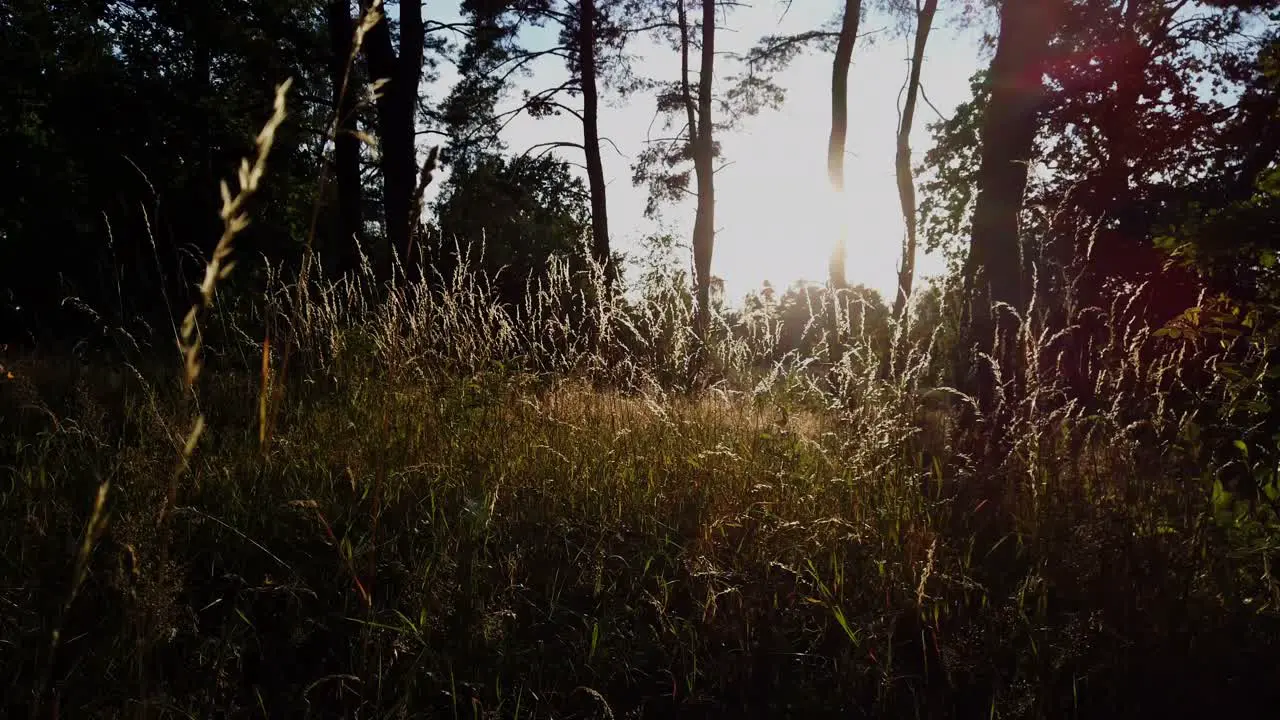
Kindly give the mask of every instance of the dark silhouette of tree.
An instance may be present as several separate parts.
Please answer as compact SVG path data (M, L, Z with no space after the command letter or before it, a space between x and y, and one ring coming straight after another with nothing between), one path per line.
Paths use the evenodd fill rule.
M848 127L848 77L863 11L863 0L844 0L841 11L829 22L822 27L788 35L766 35L746 55L745 59L750 66L764 71L777 72L786 68L799 55L814 48L833 53L831 84L831 127L828 142L827 166L829 179L834 191L842 197L844 192L844 172ZM846 230L842 227L837 230L841 235L832 239L833 247L828 266L828 282L834 288L846 287Z
M606 289L612 289L617 275L617 270L611 257L605 181L600 145L597 73L598 14L595 0L580 0L577 4L577 50L576 63L578 82L583 98L582 120L583 128L583 143L590 195L593 259L605 269Z
M1156 245L1177 265L1191 269L1214 291L1226 293L1236 301L1259 306L1280 302L1280 178L1280 128L1280 31L1273 31L1253 54L1229 70L1244 87L1236 102L1236 113L1226 125L1205 179L1186 189L1187 202L1178 205L1176 218L1156 234Z
M916 1L915 38L904 102L901 112L895 152L895 172L906 233L893 308L893 317L899 321L903 318L907 303L912 291L917 247L917 204L914 179L912 174L910 136L913 128L915 112L920 91L920 78L925 51L937 8L937 0L924 0L923 5Z
M1160 325L1195 303L1201 284L1183 263L1168 263L1170 248L1185 247L1164 229L1185 219L1189 205L1202 213L1251 196L1255 174L1275 160L1274 99L1259 71L1272 30L1265 11L1276 3L1157 0L1073 0L1059 3L1048 30L1048 53L1035 73L1046 80L1035 105L1037 121L1016 138L1023 151L1012 153L1008 126L990 122L995 115L1010 119L1008 82L997 79L1001 53L991 69L974 77L974 98L934 128L938 142L926 156L920 220L926 247L947 249L957 262L964 262L963 240L972 240L965 275L987 297L973 307L970 341L981 337L982 349L993 351L1004 381L1018 379L1015 352L1002 333L1001 318L982 315L988 298L1022 310L1034 290L1035 322L1059 331L1052 354L1039 360L1043 369L1074 386L1075 395L1087 402L1114 332L1111 308L1122 307L1134 323ZM974 200L991 167L1009 167L1008 158L1036 172L1006 172L1002 207ZM991 165L991 148L1004 147L1006 162ZM1011 213L1008 189L1020 187L1021 199ZM997 270L982 266L994 258Z
M339 239L333 248L331 266L336 275L354 271L359 265L359 250L363 245L363 194L361 172L361 141L358 134L357 100L360 84L354 76L354 44L356 24L353 18L350 0L330 0L327 6L327 22L331 48L329 76L334 108L333 138L335 147L334 176L337 194Z
M1052 30L1061 10L1059 0L1005 0L1000 9L1000 29L990 71L991 94L982 117L980 162L976 178L977 194L973 212L972 235L964 276L970 316L969 351L991 353L993 364L971 355L973 388L983 411L995 410L999 380L1015 378L1018 369L1017 320L1013 312L1024 307L1019 219L1044 93L1042 77L1045 70Z
M474 28L458 68L462 77L446 102L446 120L453 132L450 154L455 156L477 149L498 148L497 133L517 116L523 113L535 117L568 114L578 119L582 126L582 142L555 140L537 144L528 151L539 154L563 147L583 151L592 211L591 255L605 270L606 286L613 287L618 269L613 265L608 220L608 208L599 123L599 100L602 74L627 74L627 57L621 52L628 34L620 21L623 0L577 0L569 3L552 0L500 0L496 2L467 2L462 6ZM498 113L496 104L518 75L526 75L538 60L558 57L564 61L569 76L563 81L539 90L524 90L522 102L515 108ZM548 26L557 28L557 43L551 47L535 48L521 46L519 34L524 28ZM570 98L581 96L581 106L575 107Z
M690 18L688 0L652 0L637 3L635 27L649 29L668 41L680 58L680 75L673 83L644 78L636 83L636 88L656 91L658 112L666 117L665 129L676 131L670 137L648 138L646 146L633 165L633 183L648 186L649 200L645 213L655 215L663 203L680 201L691 195L696 201L692 243L695 307L694 333L700 340L705 339L711 316L711 269L715 240L715 160L721 156L715 133L732 128L739 120L780 104L784 93L749 55L743 59L746 71L730 78L726 92L716 95L715 68L716 3L712 0L702 2L700 19ZM693 78L693 52L698 51L697 83Z
M231 174L254 137L277 83L290 76L302 101L290 106L290 119L279 133L270 171L254 204L254 223L244 235L245 261L225 289L227 296L260 279L254 259L264 254L289 264L299 260L298 243L311 223L312 203L293 201L314 189L328 104L326 58L328 47L321 2L269 0L240 4L139 0L124 3L77 0L57 4L19 0L0 7L0 54L6 70L0 83L0 152L8 162L10 184L23 189L0 200L0 242L6 251L0 274L3 335L30 329L40 334L122 340L115 327L134 333L171 328L172 317L189 301L196 258L206 256L217 236L218 179Z
M374 255L380 277L390 277L393 254L398 253L409 263L413 262L412 235L419 221L411 215L421 196L417 191L421 177L431 172L430 163L419 165L416 139L427 35L421 0L401 0L399 7L398 44L394 42L390 20L385 17L367 33L363 47L372 83L378 84L376 104L379 146L378 150L382 181L383 218L387 245ZM363 11L368 12L375 0L360 0Z
M549 155L508 157L482 152L457 162L435 205L438 240L447 251L458 245L478 264L472 268L482 271L496 286L497 296L512 308L521 305L531 278L535 280L546 270L548 258L555 255L571 259L579 257L580 244L590 227L589 196L581 181L572 174L568 163ZM434 263L436 269L449 278L459 258L448 252Z
M944 254L952 272L959 273L967 258L981 138L981 121L990 96L989 71L983 68L970 79L970 99L957 106L950 116L929 125L934 141L917 172L923 175L919 186L918 229L926 251Z
M713 161L715 156L712 111L712 87L714 79L715 35L716 22L715 5L712 0L702 0L702 15L699 81L695 104L689 81L690 28L683 0L678 0L678 12L681 31L682 73L682 98L688 114L693 141L692 150L697 192L697 205L692 242L696 301L695 334L699 341L705 341L710 320L711 298L711 266L715 237L715 190Z

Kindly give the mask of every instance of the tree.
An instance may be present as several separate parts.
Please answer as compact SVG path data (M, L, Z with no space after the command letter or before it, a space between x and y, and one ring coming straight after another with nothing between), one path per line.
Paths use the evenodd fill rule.
M497 296L510 307L522 304L531 279L537 280L552 255L575 258L590 225L587 191L565 162L549 155L505 157L494 153L479 153L458 161L434 206L440 242L446 249L456 243L471 244L469 255L479 261L478 268L496 285ZM448 253L434 260L436 269L448 278L459 259Z
M594 261L605 269L605 289L611 290L618 273L611 257L605 181L600 146L597 74L598 13L595 0L579 0L577 17L577 50L576 63L578 84L583 97L582 123L583 127L583 147L585 156L590 197L592 228L592 253Z
M218 179L233 169L252 141L276 84L290 76L304 101L290 106L290 121L282 128L244 240L252 249L225 290L260 280L252 259L263 255L292 264L300 258L297 241L306 235L328 100L325 65L314 61L328 54L322 11L318 0L195 4L173 0L70 0L56 4L19 0L0 6L0 57L6 70L0 84L0 151L22 191L0 200L0 240L6 251L0 267L0 286L12 292L20 316L0 321L7 328L27 327L66 339L121 326L138 335L144 327L170 328L175 308L185 304L194 270L183 258L205 255L216 238ZM84 312L85 327L67 310L74 307L91 308L101 319Z
M1005 0L1000 9L1000 29L990 71L991 94L982 117L982 140L969 257L964 271L971 337L966 344L971 352L989 352L995 360L995 367L972 354L974 390L982 410L988 413L996 408L998 378L1014 378L1017 372L1016 317L999 306L1020 310L1024 304L1019 233L1019 219L1044 93L1042 82L1052 30L1060 11L1059 0Z
M393 42L390 21L385 17L368 31L364 44L370 77L376 83L381 82L376 101L379 147L379 162L382 174L383 210L387 247L383 248L376 260L381 277L390 277L392 254L402 252L406 262L412 262L412 234L418 219L412 217L420 173L426 178L431 170L429 163L419 167L416 139L420 97L419 87L422 80L426 46L426 33L421 0L403 0L400 4L398 48ZM362 11L369 13L377 0L361 0Z
M1181 0L1073 0L1063 3L1062 19L1054 29L1054 60L1044 68L1048 84L1040 115L1043 123L1030 161L1041 168L1027 188L1024 206L1040 209L1024 218L1037 239L1025 257L1040 263L1041 283L1054 263L1060 273L1070 265L1101 274L1087 289L1099 290L1107 277L1125 277L1130 284L1159 271L1160 259L1149 247L1150 229L1182 187L1196 186L1222 148L1239 144L1221 133L1235 113L1230 100L1241 91L1242 80L1231 75L1257 43L1242 27L1250 14L1240 7L1256 3L1188 2ZM990 99L991 79L985 71L973 79L973 99L960 106L952 118L934 128L937 141L924 162L932 176L924 183L921 210L922 234L932 250L969 237L966 226L977 173L980 119Z
M777 300L776 308L781 326L779 332L779 352L797 352L802 357L815 357L823 345L828 345L838 340L828 331L832 326L844 322L850 335L867 341L876 350L861 361L873 361L881 356L888 339L888 313L879 292L861 285L838 289L816 283L797 281L788 287ZM829 297L837 292L845 296L842 304L838 306ZM837 307L841 308L843 319L830 317Z
M647 186L650 194L645 214L656 215L664 203L678 202L692 195L696 202L692 247L695 294L695 336L704 341L711 317L711 268L715 237L715 160L721 156L715 132L731 128L741 120L782 102L783 92L748 54L744 59L745 71L728 79L728 88L722 95L716 95L715 66L716 3L712 0L703 1L700 22L689 18L687 0L652 0L638 3L647 11L634 25L658 33L680 57L680 72L674 82L642 78L635 87L655 91L658 112L665 117L664 129L675 133L666 137L650 138L632 167L634 184ZM694 50L699 52L697 79L694 83L692 57Z
M1234 171L1234 181L1230 183L1230 197L1241 198L1252 194L1271 165L1280 159L1280 30L1273 29L1269 36L1262 39L1254 56L1246 61L1232 63L1226 70L1243 87L1237 107L1239 111L1234 121L1224 132L1228 157L1222 164ZM1272 18L1280 23L1280 13L1275 13Z
M939 253L946 257L952 273L960 275L968 255L968 247L972 232L972 211L982 138L981 132L982 118L990 96L989 70L983 69L970 78L970 99L957 106L949 118L942 118L928 126L933 136L933 146L927 151L917 173L922 175L918 213L919 236L924 242L926 251Z
M462 5L474 29L459 65L461 78L446 102L446 119L453 132L452 157L475 150L488 151L502 146L497 133L519 114L539 116L571 114L582 124L582 142L559 140L536 144L529 151L542 153L562 147L583 151L592 211L591 255L605 272L606 287L612 287L618 272L612 261L607 202L599 125L599 97L602 72L625 73L626 59L620 52L626 36L618 22L622 0L497 0L493 2L467 2ZM526 73L539 59L562 58L568 71L568 79L537 91L525 91L521 104L500 114L495 107L517 73ZM519 45L519 34L524 28L549 25L558 28L556 45L545 48L529 48ZM573 107L566 98L581 95L581 107Z
M356 91L359 85L353 81L355 23L352 18L350 0L329 0L327 7L327 25L331 47L329 74L334 110L333 130L335 149L334 171L337 190L339 241L335 248L334 269L338 275L355 270L359 263L358 249L363 243L363 197L360 166L361 141L358 137Z
M1223 140L1208 177L1188 189L1186 202L1179 205L1175 218L1156 235L1156 245L1168 259L1197 273L1212 291L1227 293L1233 300L1260 308L1268 306L1273 316L1280 302L1280 159L1280 32L1273 31L1246 63L1232 69L1245 87L1237 100L1237 113L1222 131Z
M844 193L844 161L848 124L848 77L862 9L862 0L845 0L841 27L833 59L831 98L831 127L828 149L828 173L833 188L842 198ZM846 287L846 231L842 228L835 244L830 263L830 283L833 288L840 289Z
M1035 289L1034 321L1054 338L1050 350L1037 359L1041 369L1064 383L1072 400L1089 408L1098 376L1125 350L1114 345L1116 323L1159 327L1195 303L1210 273L1199 263L1170 262L1169 252L1206 258L1199 248L1249 246L1236 235L1189 231L1200 223L1187 220L1251 196L1255 170L1275 160L1274 99L1260 70L1271 30L1259 6L1277 3L1160 0L1073 0L1064 3L1054 27L1036 136L1028 163L1036 169L1025 187L1019 220L1020 284ZM924 161L929 174L922 186L921 235L931 249L942 248L963 264L962 242L974 236L972 208L987 129L982 123L996 88L990 71L974 77L972 100L961 105L951 118L934 126L937 142ZM1248 266L1237 257L1225 263L1235 269ZM1006 362L1004 379L1016 378Z
M711 302L711 266L715 235L715 190L713 161L716 153L714 142L712 112L712 85L714 76L715 6L713 0L703 0L701 56L696 108L689 81L689 25L683 0L677 0L681 34L682 72L682 97L689 117L690 133L695 139L691 148L697 182L697 207L692 241L697 312L695 319L695 335L700 342L705 342L709 325Z
M745 59L752 68L775 72L783 70L799 55L814 47L833 53L831 87L831 128L829 136L827 162L828 174L833 190L843 197L844 185L844 165L848 126L848 76L863 10L862 0L844 0L842 11L822 27L788 35L766 35L747 54ZM841 227L839 236L833 239L833 249L829 264L829 285L838 289L846 286L846 245L845 230Z
M937 0L924 0L924 4L916 3L916 27L914 44L906 90L906 96L902 110L897 137L895 157L895 172L906 233L898 279L897 291L893 307L893 317L899 321L903 319L908 299L912 291L917 243L917 205L914 181L912 174L910 136L913 127L915 110L920 89L920 79L924 54L937 8Z

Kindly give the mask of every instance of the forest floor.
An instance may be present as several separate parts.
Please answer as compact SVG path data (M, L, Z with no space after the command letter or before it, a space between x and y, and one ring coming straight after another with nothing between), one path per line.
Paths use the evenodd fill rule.
M30 360L11 364L0 392L0 679L9 716L602 718L609 717L1185 717L1209 710L1222 717L1272 717L1280 690L1280 583L1271 577L1277 532L1242 521L1216 522L1200 479L1102 442L1051 451L984 467L948 450L943 417L853 422L823 408L716 392L700 397L606 392L582 383L508 374L298 384L262 395L256 376L210 372L201 393L207 426L184 474L175 473L194 410L175 379L145 383L129 372Z

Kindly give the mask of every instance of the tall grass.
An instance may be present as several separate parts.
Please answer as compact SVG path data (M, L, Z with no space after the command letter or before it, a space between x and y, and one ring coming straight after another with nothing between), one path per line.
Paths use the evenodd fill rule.
M255 333L223 331L201 394L206 420L164 539L154 521L182 446L185 399L179 380L35 355L6 359L4 431L9 483L3 496L5 695L16 710L39 700L42 659L50 660L49 693L64 714L178 714L534 716L775 714L1092 716L1122 707L1146 714L1203 700L1242 709L1272 697L1279 588L1270 575L1275 533L1216 518L1204 472L1173 455L1187 413L1177 407L1177 360L1144 328L1119 329L1099 357L1094 403L1069 399L1044 366L1056 339L1029 314L1021 338L1030 374L1006 413L1012 444L994 461L959 452L944 370L933 355L946 326L893 332L901 372L882 377L883 343L843 309L835 331L817 307L810 352L779 353L776 316L722 317L701 389L677 388L691 351L691 317L678 286L600 304L564 258L530 281L524 304L504 307L475 262L461 262L452 276L378 286L369 275L295 285L277 281L255 310L286 342L249 344ZM95 487L109 481L111 522L95 550L64 545L99 523ZM53 657L38 648L62 628Z

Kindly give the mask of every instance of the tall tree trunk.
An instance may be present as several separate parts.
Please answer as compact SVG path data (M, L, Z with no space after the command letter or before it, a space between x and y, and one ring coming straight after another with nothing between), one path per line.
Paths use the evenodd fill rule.
M359 249L362 243L362 192L360 172L360 141L356 135L357 128L355 84L350 76L354 67L352 60L355 26L350 7L350 0L330 0L328 7L328 28L331 42L330 79L336 116L335 128L335 171L338 200L340 238L333 252L331 266L335 274L339 275L356 270L359 265Z
M969 335L965 358L972 370L969 383L978 398L980 409L988 414L997 407L997 379L1015 380L1018 367L1016 342L1017 322L1008 311L993 310L993 304L1005 303L1019 310L1025 304L1020 260L1019 219L1043 96L1042 79L1051 31L1059 0L1006 0L1002 4L999 37L990 72L991 93L981 124L981 152L969 258L964 272L969 314ZM997 367L978 357L977 352L989 352Z
M583 139L590 197L592 226L592 257L605 271L606 292L611 292L616 273L611 257L607 212L607 199L600 145L598 123L598 94L596 74L596 13L595 0L579 0L578 53L579 79L583 96Z
M383 187L384 218L387 243L375 259L380 277L390 277L392 251L399 252L407 263L411 263L411 242L417 218L411 218L418 171L415 136L419 86L424 58L425 29L421 0L404 0L400 3L399 34L399 53L393 46L390 28L386 16L367 33L365 47L372 82L384 79L388 82L381 88L377 106ZM366 12L371 0L361 0Z
M691 31L684 0L676 0L677 22L680 35L681 67L680 87L686 114L687 130L696 178L697 204L693 234L693 256L695 287L695 310L694 329L701 353L709 326L710 308L710 270L714 239L714 169L713 165L714 143L711 125L711 90L714 65L714 0L703 0L703 17L701 59L698 95L695 99L689 78L690 68Z
M903 318L914 280L915 260L917 249L916 196L911 170L911 152L910 139L920 87L920 77L924 55L937 7L937 0L925 0L924 5L918 10L916 33L904 105L897 137L895 167L900 202L906 233L898 279L897 293L893 309L893 316L897 321Z
M844 15L833 62L831 93L831 126L828 148L828 171L831 184L838 197L842 198L844 191L844 159L847 141L848 117L848 77L861 14L861 0L845 0ZM829 263L829 283L834 290L843 289L847 284L845 268L847 227L842 222Z
M697 102L697 137L693 149L697 189L697 207L693 240L693 249L697 304L695 322L695 331L700 347L704 348L710 322L710 300L711 268L714 245L715 220L714 151L712 112L712 91L714 66L715 14L715 0L702 0L702 38L700 72Z

